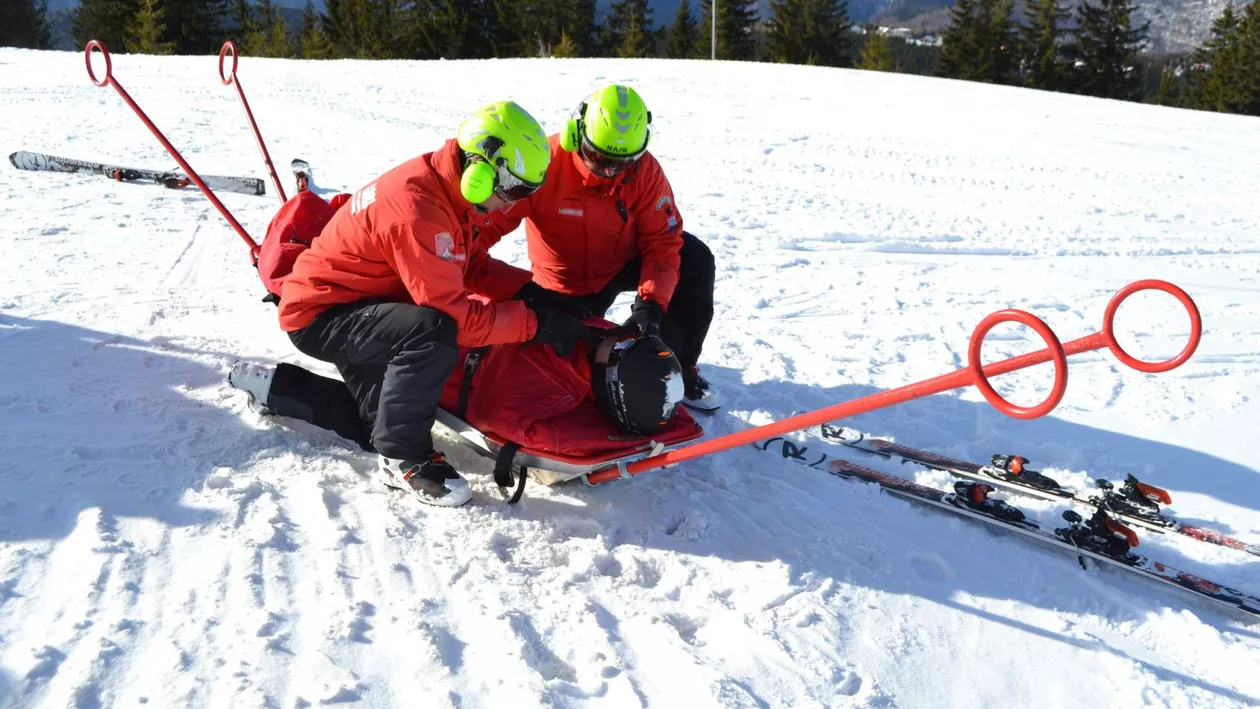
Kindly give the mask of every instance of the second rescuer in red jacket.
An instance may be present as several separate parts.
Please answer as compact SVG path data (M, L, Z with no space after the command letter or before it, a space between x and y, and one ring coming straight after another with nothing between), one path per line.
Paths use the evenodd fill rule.
M472 494L465 480L434 450L431 433L443 384L456 366L458 347L534 341L551 344L562 357L590 332L580 321L564 312L511 299L530 274L487 256L487 245L475 239L471 211L486 213L534 193L544 181L551 156L542 127L516 103L502 102L484 107L461 125L458 138L438 150L397 166L354 194L349 203L337 211L310 248L298 256L280 294L279 320L299 351L337 366L358 407L389 484L416 492L423 502L446 506L463 505ZM469 297L473 293L487 297L489 304Z
M528 302L543 302L576 315L604 314L621 292L636 292L630 323L645 333L659 334L674 351L683 367L686 405L709 411L719 406L717 393L699 373L697 364L713 315L715 268L713 254L701 240L683 230L683 222L664 171L649 150L651 114L634 88L613 84L595 91L581 104L563 132L550 138L551 160L544 186L531 196L512 205L506 212L511 228L524 219L533 280L520 294Z

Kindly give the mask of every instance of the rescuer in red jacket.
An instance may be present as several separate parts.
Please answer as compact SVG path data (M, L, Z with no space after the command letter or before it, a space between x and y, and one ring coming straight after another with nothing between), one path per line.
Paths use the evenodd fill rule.
M443 384L456 365L458 347L527 342L550 343L562 357L590 333L584 324L566 313L546 306L547 299L512 300L530 274L487 256L485 242L474 238L474 217L528 196L543 184L551 157L541 125L515 103L503 102L483 107L461 125L458 137L438 150L402 164L356 192L347 204L336 212L309 249L299 254L281 289L279 322L301 353L336 365L356 402L388 481L396 487L415 491L423 502L445 506L459 506L471 497L467 483L433 447L431 432ZM484 296L490 303L468 297L472 294Z
M593 92L579 107L563 132L550 138L551 160L544 185L530 197L506 209L510 222L524 220L533 280L520 294L528 303L538 299L564 306L572 315L604 314L621 292L637 292L629 321L646 334L658 334L674 350L684 370L685 404L707 411L719 407L718 396L696 367L712 319L715 270L713 254L703 242L685 231L670 185L659 163L647 150L651 134L651 114L634 88L613 84ZM488 235L489 245L498 241L495 235Z

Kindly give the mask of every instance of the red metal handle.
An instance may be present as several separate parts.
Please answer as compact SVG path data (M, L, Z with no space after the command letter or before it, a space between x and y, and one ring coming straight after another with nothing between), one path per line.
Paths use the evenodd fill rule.
M93 83L98 86L111 85L132 109L189 177L216 208L251 249L251 259L258 248L258 245L190 165L186 161L112 75L112 66L108 52L104 44L97 40L90 40L85 47L85 59L89 76ZM106 60L106 75L104 80L98 80L92 67L91 56L94 48L99 50Z
M1045 323L1029 313L1015 310L1000 311L985 318L973 332L968 353L968 367L921 382L874 394L754 428L703 441L628 464L622 469L608 469L588 474L588 482L598 484L651 470L830 421L854 416L926 396L970 385L977 385L991 404L1007 415L1024 419L1035 418L1050 412L1062 400L1067 384L1067 356L1109 347L1127 366L1146 372L1167 371L1183 364L1197 348L1201 335L1201 318L1196 305L1184 291L1165 281L1143 280L1126 286L1112 298L1105 313L1103 331L1062 344ZM1122 350L1115 340L1113 330L1115 311L1127 297L1144 290L1159 290L1175 296L1186 308L1191 320L1191 338L1180 354L1165 362L1149 363L1134 359ZM1002 399L988 382L989 378L1050 361L1055 362L1055 382L1047 399L1036 407L1018 407ZM1048 345L1045 349L986 365L980 366L980 350L985 336L997 324L1010 321L1019 322L1033 328Z
M235 81L238 62L238 57L236 45L230 40L224 43L220 51L218 68L220 79L224 85L230 85ZM232 60L231 72L225 75L224 70L224 58L229 52Z
M1067 386L1067 368L1066 355L1058 338L1043 321L1030 313L1018 310L1004 310L988 315L973 332L968 352L968 367L972 375L974 384L992 406L1008 416L1019 419L1034 419L1049 413L1060 403ZM1034 407L1017 406L1004 399L992 386L981 364L981 351L985 337L997 325L1005 322L1016 322L1026 325L1038 333L1046 344L1055 366L1055 379L1050 393L1042 403Z
M272 180L278 199L283 203L287 201L287 196L276 172L245 95L241 84L237 76L238 52L235 44L227 40L221 48L219 55L219 77L224 85L234 85L255 137L266 167ZM232 59L231 72L225 75L224 70L224 59L229 53Z
M87 71L92 82L98 87L102 87L113 81L112 72L112 63L110 55L105 45L100 41L93 39L88 42L85 48L85 60ZM98 80L92 65L92 49L98 49L105 61L105 75L104 79Z
M1108 347L1121 362L1138 371L1150 373L1160 373L1172 370L1187 361L1196 350L1200 342L1202 333L1201 317L1195 303L1185 291L1173 284L1160 280L1148 279L1133 283L1120 290L1109 303L1104 314L1103 335ZM1136 359L1123 350L1114 336L1114 318L1121 304L1132 295L1145 290L1157 290L1174 296L1186 309L1191 321L1191 334L1188 343L1179 354L1167 361L1151 363Z

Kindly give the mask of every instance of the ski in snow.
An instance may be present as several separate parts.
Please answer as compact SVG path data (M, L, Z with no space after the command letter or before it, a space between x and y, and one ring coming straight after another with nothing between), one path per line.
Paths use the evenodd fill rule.
M872 470L835 457L827 452L799 445L787 438L773 438L753 444L758 450L779 454L785 459L845 479L877 484L886 491L900 497L946 510L995 526L1015 531L1026 537L1076 555L1083 567L1086 557L1179 589L1260 619L1260 598L1236 590L1136 554L1131 549L1139 544L1136 533L1099 507L1088 520L1070 509L1062 514L1068 526L1050 530L1027 518L1022 511L1005 502L988 497L993 488L987 484L961 480L956 483L952 493Z
M1028 467L1028 459L1014 455L994 455L989 465L961 461L885 440L868 437L852 429L823 424L820 429L811 429L810 433L831 442L839 443L859 451L889 459L896 458L960 477L979 481L1020 494L1047 500L1068 502L1093 509L1102 509L1125 523L1161 533L1172 532L1194 539L1260 556L1260 545L1246 543L1214 530L1188 525L1160 512L1159 504L1171 504L1171 498L1163 489L1147 484L1130 474L1119 489L1109 481L1097 480L1097 493L1079 493L1063 487L1056 481Z
M17 151L8 157L14 168L28 171L83 172L102 175L118 181L160 185L172 189L181 189L195 185L189 177L178 172L149 170L123 167L23 151ZM265 195L265 185L261 179L246 177L202 175L202 179L211 190L233 192L250 195Z

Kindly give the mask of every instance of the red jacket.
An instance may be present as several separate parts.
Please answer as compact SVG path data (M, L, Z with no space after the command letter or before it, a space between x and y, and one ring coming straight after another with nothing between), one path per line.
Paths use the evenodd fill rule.
M499 217L478 217L460 193L460 155L456 140L449 140L441 150L405 162L356 192L345 207L338 210L309 249L300 254L283 285L279 309L280 326L286 331L300 330L331 305L376 298L415 303L439 310L453 318L458 327L458 344L465 346L524 342L536 334L537 318L522 302L509 300L529 277L529 273L487 256L488 240L477 238L479 228L488 227ZM491 303L469 298L470 292L485 296Z
M604 178L590 172L577 152L569 153L559 147L557 134L550 137L552 157L544 185L527 200L518 201L505 211L510 221L526 220L527 247L535 282L546 288L564 293L582 295L601 291L633 258L642 257L638 294L667 307L678 281L683 222L674 203L672 190L657 160L647 152L630 169L614 178ZM491 237L490 244L497 242L501 232Z

